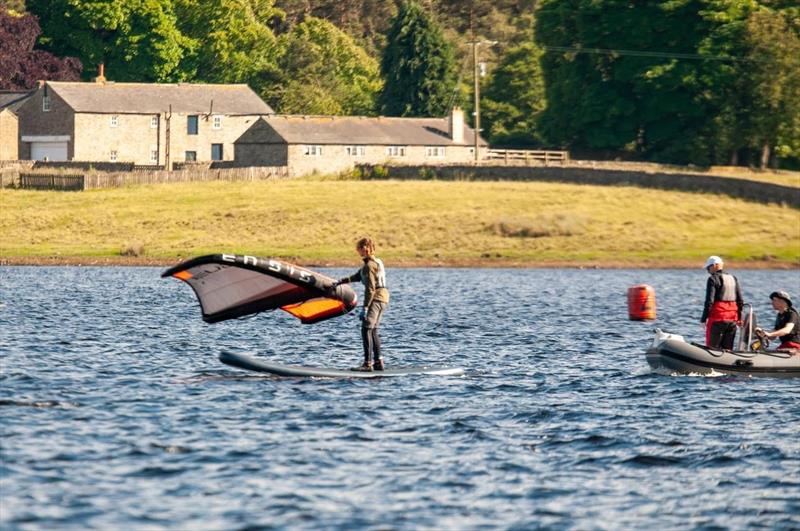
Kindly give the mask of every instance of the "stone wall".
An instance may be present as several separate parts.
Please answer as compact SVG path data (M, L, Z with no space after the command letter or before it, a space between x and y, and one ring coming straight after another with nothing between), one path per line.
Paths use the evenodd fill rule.
M287 163L292 175L327 174L334 174L353 170L356 166L366 164L402 166L408 165L449 164L467 164L473 161L474 155L473 147L468 146L446 146L444 156L438 156L428 155L426 146L402 146L405 151L405 155L387 155L387 146L381 145L356 146L338 145L323 145L311 150L303 145L290 145L288 149ZM365 149L362 155L359 149L353 154L348 152L348 147Z
M20 139L24 136L69 136L67 155L69 159L74 159L74 115L70 107L53 91L47 86L47 93L50 98L50 111L43 111L43 98L45 91L45 87L40 87L17 111L19 122L19 133ZM26 160L31 158L31 143L20 141L20 159Z
M7 108L0 111L0 161L9 160L15 160L19 158L18 120L17 116Z

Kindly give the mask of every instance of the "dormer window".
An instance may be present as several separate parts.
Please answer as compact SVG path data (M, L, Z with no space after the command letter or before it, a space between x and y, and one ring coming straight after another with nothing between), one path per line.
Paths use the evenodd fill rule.
M118 127L119 123L119 117L116 115L112 115L110 118L110 127L114 128Z
M42 111L45 112L49 112L51 109L51 100L49 95L43 95L42 100Z

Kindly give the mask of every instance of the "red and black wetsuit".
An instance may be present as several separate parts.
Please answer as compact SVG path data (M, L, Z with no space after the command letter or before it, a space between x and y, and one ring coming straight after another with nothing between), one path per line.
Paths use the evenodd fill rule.
M706 296L701 322L706 322L706 345L712 348L732 349L736 328L736 322L740 320L743 302L739 281L732 275L720 270L711 274L707 282Z
M779 313L776 318L775 326L775 330L779 330L789 323L793 323L794 325L793 329L787 334L779 337L781 343L778 349L800 349L800 316L797 311L793 307L789 307L786 311Z

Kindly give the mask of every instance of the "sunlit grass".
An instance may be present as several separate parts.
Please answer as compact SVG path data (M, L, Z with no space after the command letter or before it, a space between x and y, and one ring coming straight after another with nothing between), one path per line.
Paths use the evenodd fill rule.
M630 187L607 187L533 182L349 181L304 179L289 181L233 183L197 183L149 186L70 193L0 190L0 257L109 257L134 256L165 260L221 251L291 258L306 262L354 261L353 244L358 237L366 233L376 237L382 257L399 262L573 262L581 264L632 263L671 264L702 261L709 253L740 261L767 260L800 264L800 211L786 207L752 203L719 195L661 191Z

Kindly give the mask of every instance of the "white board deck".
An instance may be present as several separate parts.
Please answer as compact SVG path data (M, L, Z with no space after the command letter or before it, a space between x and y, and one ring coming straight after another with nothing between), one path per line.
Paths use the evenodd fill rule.
M231 366L247 370L272 374L281 376L298 377L360 378L374 378L417 375L459 376L464 374L464 369L455 367L429 367L425 366L389 368L383 371L362 372L344 369L312 367L285 365L254 358L246 355L223 352L219 357L221 362Z

